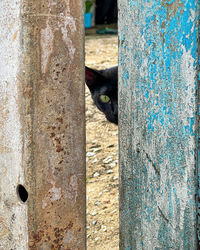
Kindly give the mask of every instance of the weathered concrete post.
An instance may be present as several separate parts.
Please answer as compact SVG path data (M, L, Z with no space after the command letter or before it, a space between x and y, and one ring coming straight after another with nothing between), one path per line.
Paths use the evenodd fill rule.
M149 1L119 0L119 96L120 162L120 249L197 249L197 218L196 207L199 203L197 199L199 165L198 158L199 150L198 137L199 121L198 44L199 1L191 0L180 1L176 0L172 1L155 0Z
M84 72L83 33L84 27L83 16L84 10L83 1L50 0L46 1L40 0L36 1L30 0L21 1L9 0L0 0L0 7L0 133L0 249L85 249L85 154L84 97Z

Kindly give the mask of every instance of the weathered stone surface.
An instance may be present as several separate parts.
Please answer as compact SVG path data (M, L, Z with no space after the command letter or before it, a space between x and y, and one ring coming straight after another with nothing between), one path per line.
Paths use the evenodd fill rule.
M82 1L48 0L33 1L29 0L24 1L2 0L0 4L1 35L0 40L0 113L0 170L1 174L0 189L0 229L0 248L7 249L85 249L85 150L84 85L83 18L84 6ZM20 202L16 189L18 184L24 185L29 194L27 203Z

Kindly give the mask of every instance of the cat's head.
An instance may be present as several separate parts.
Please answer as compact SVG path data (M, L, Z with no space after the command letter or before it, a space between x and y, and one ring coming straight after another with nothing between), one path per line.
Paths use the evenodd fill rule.
M108 121L112 122L113 123L118 124L118 79L117 74L118 70L117 66L104 70L97 70L86 67L85 68L85 75L86 83L91 93L94 103L98 108L100 111L104 113Z

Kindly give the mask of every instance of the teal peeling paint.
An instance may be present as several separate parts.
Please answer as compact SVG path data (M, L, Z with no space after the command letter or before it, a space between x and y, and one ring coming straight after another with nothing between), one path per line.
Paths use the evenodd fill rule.
M127 71L123 71L123 81L125 86L127 87L127 81L129 78L129 72Z
M200 181L200 174L195 177L197 159L200 155L198 146L198 128L200 111L198 106L199 92L199 86L197 82L200 78L198 71L199 64L198 51L198 25L200 1L190 0L181 1L175 0L166 1L160 0L147 0L143 1L129 0L119 0L119 112L120 156L120 180L122 184L120 188L120 219L121 249L127 249L127 245L132 249L174 249L196 249L196 213L195 194L199 194L197 187L197 177Z

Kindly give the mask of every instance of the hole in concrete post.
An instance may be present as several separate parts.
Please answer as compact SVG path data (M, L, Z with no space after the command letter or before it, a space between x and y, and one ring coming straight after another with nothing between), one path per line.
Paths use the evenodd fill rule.
M26 202L28 198L28 193L24 186L20 184L17 186L17 192L18 196L22 202Z

